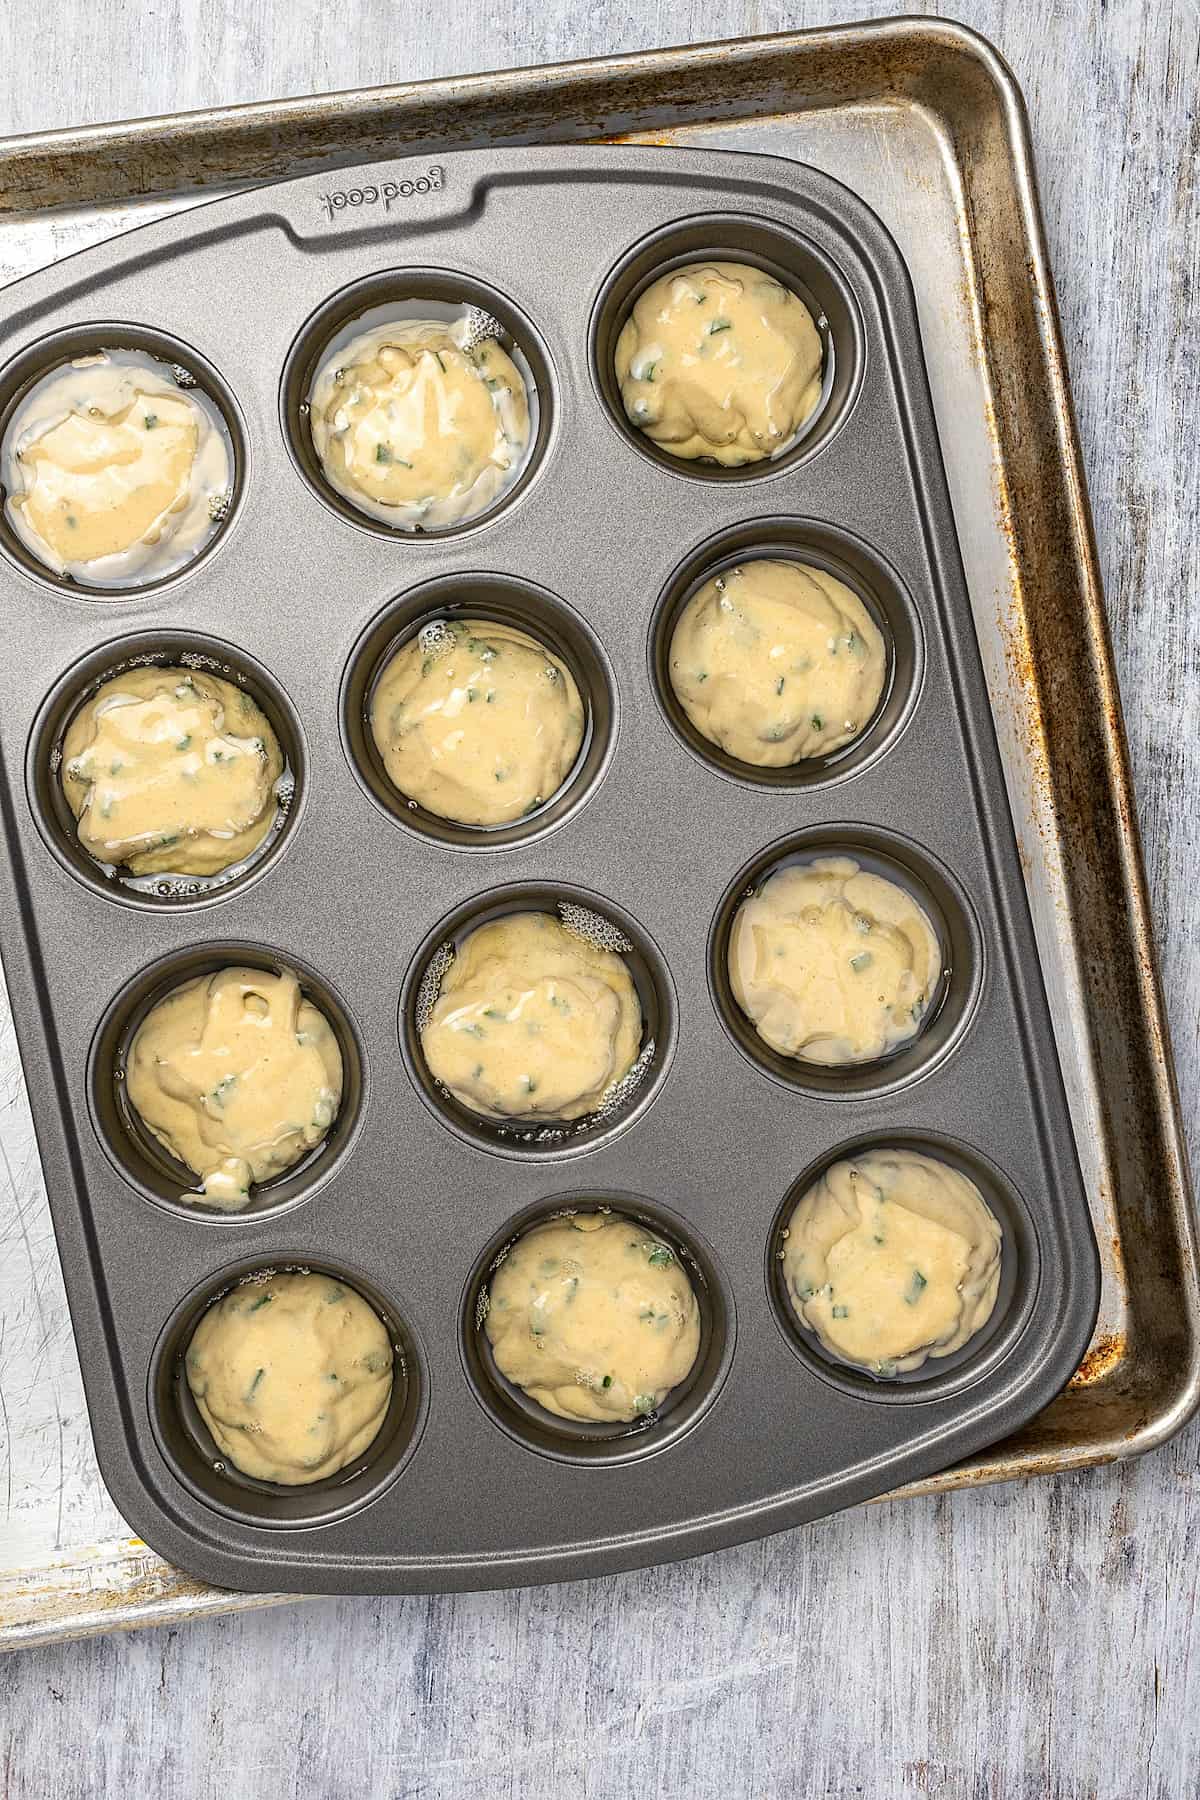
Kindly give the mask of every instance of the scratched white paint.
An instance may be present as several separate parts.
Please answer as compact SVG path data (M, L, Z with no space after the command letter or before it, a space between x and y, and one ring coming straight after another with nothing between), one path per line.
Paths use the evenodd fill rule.
M454 1800L480 1791L530 1800L643 1796L765 1800L772 1795L1119 1796L1190 1800L1200 1786L1200 1428L1149 1460L1087 1475L876 1508L677 1568L565 1589L456 1599L332 1602L21 1654L0 1664L0 1795L18 1800L103 1795L407 1796ZM1195 157L1200 36L1195 1L961 0L951 11L988 32L1013 64L1031 103L1054 265L1107 586L1187 1120L1200 1094L1200 918L1193 876L1200 850L1200 605L1197 600L1200 230ZM73 0L39 12L36 34L23 7L0 7L0 130L21 129L838 21L897 10L865 0L732 0L716 14L696 0L581 0L322 5L316 0L162 0L139 9L116 0ZM68 1475L64 1514L98 1499L68 1484L87 1479L86 1428L70 1346L40 1329L37 1304L62 1319L53 1249L44 1232L0 1241L0 1331L18 1369L52 1368L55 1401L10 1472L0 1450L0 1542L32 1483ZM36 1163L19 1093L0 1084L0 1139L26 1216L39 1216Z

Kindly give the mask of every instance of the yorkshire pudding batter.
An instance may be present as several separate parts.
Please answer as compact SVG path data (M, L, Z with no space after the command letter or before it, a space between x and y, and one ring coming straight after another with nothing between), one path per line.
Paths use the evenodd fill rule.
M337 1114L342 1094L342 1060L336 1037L322 1013L302 995L296 975L243 967L230 967L183 983L152 1008L136 1031L127 1056L126 1092L140 1119L171 1155L201 1176L203 1198L212 1206L232 1212L246 1207L251 1187L285 1171L323 1141Z
M591 1212L553 1220L531 1229L517 1240L492 1278L485 1327L499 1371L538 1404L560 1417L601 1422L629 1421L653 1412L691 1370L700 1346L700 1315L692 1286L674 1251L643 1226L618 1214Z
M529 443L529 399L521 374L494 336L477 341L469 314L449 324L435 320L400 319L371 328L326 356L313 382L310 419L313 444L325 475L336 490L364 513L402 529L437 528L473 517L486 508L516 476Z
M284 766L277 738L253 697L226 680L198 669L138 667L106 681L77 712L64 736L61 775L64 796L78 821L78 841L96 860L143 875L167 871L196 875L215 875L251 855L272 827L276 816L276 786Z
M286 1273L251 1278L231 1290L205 1312L191 1339L185 1359L187 1381L196 1405L220 1452L247 1476L293 1487L335 1474L362 1454L377 1436L389 1403L393 1381L393 1349L382 1321L360 1295L337 1279L318 1273Z
M774 456L787 447L818 405L822 384L823 345L811 314L799 297L760 268L738 262L696 263L666 274L648 286L637 299L616 343L615 370L626 414L636 427L673 456L738 466Z
M883 690L888 665L883 637L863 602L849 587L821 569L790 561L756 559L712 577L686 602L672 636L669 660L670 681L686 714L702 735L742 761L756 766L779 767L831 754L861 733L873 716Z
M158 579L190 561L211 537L228 508L232 484L232 454L218 409L197 387L179 387L168 366L142 351L113 350L83 357L54 369L34 384L15 411L5 435L1 464L9 522L28 549L47 569L93 586L113 586Z
M401 792L440 816L477 827L505 824L530 812L554 794L571 770L583 739L585 709L569 669L539 642L514 628L487 620L430 622L388 662L376 686L371 705L371 730L390 778Z
M879 1149L834 1164L803 1195L790 1218L782 1257L788 1293L799 1317L832 1353L884 1377L916 1369L929 1357L943 1357L959 1349L986 1324L996 1303L1000 1272L1002 1229L975 1184L962 1172L939 1160L908 1149Z
M476 927L458 946L421 1035L422 1047L430 1073L467 1107L489 1118L571 1120L597 1110L609 1090L627 1074L639 1056L643 1013L628 966L619 954L581 938L547 913L512 914Z
M730 937L728 965L734 996L765 1042L782 1055L827 1066L874 1061L912 1038L919 1030L941 979L941 951L934 927L914 897L896 883L865 871L849 856L824 856L776 870L738 909Z

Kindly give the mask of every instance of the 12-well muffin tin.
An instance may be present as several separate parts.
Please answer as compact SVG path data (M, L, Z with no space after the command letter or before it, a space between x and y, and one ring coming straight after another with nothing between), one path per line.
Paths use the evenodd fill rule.
M0 586L9 626L3 681L4 951L101 1463L120 1508L148 1541L188 1570L229 1586L312 1590L465 1587L587 1574L707 1549L827 1511L943 1465L1014 1428L1064 1384L1087 1340L1097 1305L1096 1264L930 410L911 292L892 241L861 202L814 171L764 158L617 148L485 153L321 175L220 202L80 255L6 291L0 418L51 360L106 345L144 344L191 370L224 407L238 463L233 506L210 551L160 586L116 598L59 584L4 533ZM190 892L129 889L88 868L56 807L46 762L78 697L133 656L175 661L190 651L249 683L280 730L295 788L271 848L232 883ZM519 344L539 389L537 441L521 480L483 519L444 533L398 535L357 514L321 483L304 426L305 383L327 337L369 306L422 295L485 305ZM416 1025L422 974L448 938L496 912L567 903L607 918L628 943L654 1047L626 1106L564 1135L497 1131L455 1108L423 1072ZM121 1101L120 1046L163 986L227 961L292 965L338 1029L351 1080L329 1144L231 1218L189 1206ZM890 1383L833 1364L797 1325L777 1277L780 1222L805 1183L836 1156L873 1142L907 1143L953 1160L976 1180L1005 1229L1001 1293L989 1327L961 1352ZM540 1414L498 1378L476 1320L489 1264L520 1225L585 1198L645 1217L688 1260L704 1318L692 1377L639 1429L575 1431ZM732 1004L721 950L738 896L781 858L839 848L897 868L932 906L950 961L942 1004L914 1044L877 1068L825 1073L773 1060ZM870 731L825 765L762 772L729 763L687 729L662 677L669 626L694 583L729 559L799 553L850 580L888 629L891 687ZM365 748L361 702L389 643L447 607L512 619L568 657L590 707L589 735L575 776L548 807L500 833L462 832L399 801ZM239 1273L301 1264L345 1275L390 1322L401 1371L380 1438L344 1476L283 1494L218 1465L180 1380L180 1353L201 1309ZM623 421L610 364L617 329L637 289L672 264L721 255L775 269L822 315L828 346L824 402L797 447L771 464L724 472L671 461Z

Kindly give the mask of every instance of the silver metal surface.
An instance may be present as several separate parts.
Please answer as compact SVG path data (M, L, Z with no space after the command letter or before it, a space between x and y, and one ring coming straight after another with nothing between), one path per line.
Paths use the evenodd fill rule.
M885 219L905 254L918 296L934 401L1076 1131L1105 1266L1098 1334L1075 1383L1019 1437L923 1485L934 1489L1104 1461L1150 1447L1179 1427L1197 1404L1196 1246L1093 550L1019 96L1002 65L980 41L955 26L899 22L215 113L22 140L0 147L0 278L10 279L123 229L248 182L371 154L627 134L643 141L771 151L810 162L849 184ZM0 1356L17 1499L0 1569L0 1636L22 1643L250 1603L185 1580L128 1539L95 1473L72 1343L15 1052L8 1034L0 1044L5 1175L0 1200L0 1274L10 1326Z

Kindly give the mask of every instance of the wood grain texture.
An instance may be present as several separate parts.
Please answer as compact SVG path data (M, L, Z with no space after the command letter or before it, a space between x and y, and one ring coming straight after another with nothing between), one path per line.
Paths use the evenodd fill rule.
M459 1798L481 1791L528 1800L800 1796L1140 1796L1184 1800L1200 1791L1200 1428L1195 1426L1154 1458L1080 1476L876 1507L687 1565L575 1587L475 1597L319 1603L174 1630L28 1652L0 1663L0 1795L16 1797L271 1795ZM1200 451L1198 120L1200 21L1195 0L1165 6L1146 0L960 0L954 12L990 35L1013 65L1028 98L1122 687L1186 1120L1200 1100L1200 907L1194 873L1200 853ZM316 0L76 1L41 10L36 33L16 5L0 9L0 130L9 131L876 16L895 8L814 0L734 0L717 14L692 0L506 0L327 7Z

